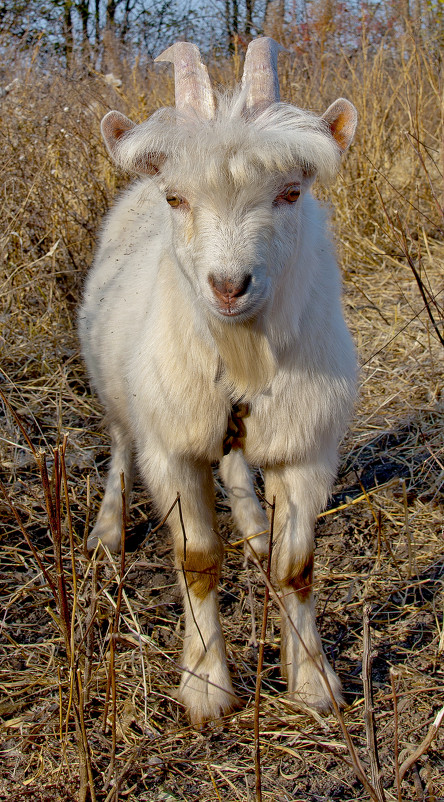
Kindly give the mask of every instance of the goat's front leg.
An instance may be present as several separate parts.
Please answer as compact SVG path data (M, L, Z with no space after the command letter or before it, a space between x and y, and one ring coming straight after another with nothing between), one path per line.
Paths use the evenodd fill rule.
M270 469L266 472L266 498L276 497L273 560L273 573L280 590L286 613L281 615L281 666L283 676L287 679L289 692L293 700L305 706L327 711L331 706L331 694L324 679L324 675L337 702L342 702L340 682L325 658L316 625L314 599L312 588L313 576L314 526L317 515L327 501L332 473L326 465L299 466L289 466Z
M224 639L219 618L217 590L223 559L223 547L217 528L214 507L214 483L210 466L166 455L159 449L141 459L141 467L160 512L166 514L179 491L183 527L177 505L169 516L168 523L173 536L176 566L185 608L185 628L182 661L183 672L177 697L186 707L192 724L197 726L228 713L237 706L237 699L233 690L227 664Z

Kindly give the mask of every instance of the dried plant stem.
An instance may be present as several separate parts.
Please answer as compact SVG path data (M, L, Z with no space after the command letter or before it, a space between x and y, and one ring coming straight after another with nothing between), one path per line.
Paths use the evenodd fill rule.
M377 568L379 568L381 564L381 554L382 532L382 512L380 508L378 508L377 513Z
M95 637L95 629L94 624L96 615L97 601L97 587L98 569L97 560L94 558L92 566L90 601L87 614L85 618L85 659L84 666L83 693L84 705L89 701L90 685L92 674Z
M140 550L144 547L149 538L162 528L162 527L166 522L174 509L177 504L178 506L180 497L179 492L174 501L163 518L161 520L156 526L151 528L151 524L148 528L148 533L140 546ZM181 509L180 514L181 516ZM185 544L186 546L186 539Z
M58 603L63 634L68 655L70 655L70 630L71 616L68 602L65 576L62 559L62 542L60 514L60 483L59 452L56 447L54 454L55 505L53 501L46 463L46 456L44 452L39 452L38 459L47 512L53 544L54 559L56 571L58 594Z
M381 771L376 734L376 728L374 712L373 690L372 679L372 663L373 655L371 649L371 640L369 618L370 606L365 604L363 614L363 652L362 673L365 705L364 718L368 751L370 760L372 782L380 802L385 802L385 795L382 783Z
M408 506L406 484L405 478L401 480L402 487L404 508L405 534L407 543L408 555L408 576L409 580L413 575L414 571L414 561L412 544L412 540L409 523Z
M398 478L394 478L378 486L366 491L361 484L361 486L363 493L359 496L348 501L333 508L330 508L318 514L318 520L323 518L354 506L361 503L365 499L370 505L369 498L373 495L398 484Z
M21 533L23 536L34 558L47 583L56 602L58 601L57 588L52 579L48 571L44 565L39 554L35 548L31 540L27 531L22 522L18 512L15 506L11 500L2 481L0 479L0 487L4 498L12 513Z
M117 604L115 606L113 626L110 635L109 650L108 675L104 709L102 730L106 734L110 696L112 709L111 720L111 755L104 785L104 790L106 790L114 774L116 747L117 742L116 729L117 704L116 693L115 668L115 647L116 641L114 629L117 613Z
M108 664L107 680L107 684L105 698L102 722L102 731L105 735L107 731L107 723L108 715L109 703L111 688L111 662L113 659L113 653L111 653L112 645L111 647L112 635L111 631L110 638L110 660Z
M164 525L171 514L174 508L179 501L179 493L176 498L167 512L160 522L148 532L150 536L155 533ZM144 542L143 540L142 547L147 539L146 537Z
M220 801L218 802L222 802L222 799L219 793L219 791L217 787L213 773L212 773L210 764L207 764L207 767L210 778L214 789L218 800Z
M89 531L89 525L91 509L90 490L90 474L88 474L86 480L86 511L83 538L82 553L87 560L89 558L89 554L87 546L87 543Z
M72 594L71 617L69 630L70 644L70 664L71 678L74 674L75 648L75 626L77 607L77 576L75 560L72 520L70 507L67 474L66 469L65 456L67 441L67 435L65 435L60 453L60 464L63 483L68 529L71 559L72 583ZM57 507L61 508L60 503Z
M110 762L107 772L107 778L105 784L105 791L114 773L117 742L117 694L115 670L115 652L120 621L120 617L125 571L125 548L126 526L126 501L125 480L123 472L120 475L121 497L121 508L122 512L121 525L120 573L119 577L116 602L114 613L112 630L110 637L110 651L108 675L107 689L105 702L103 726L105 730L108 714L108 706L110 694L112 707L111 734L112 741Z
M72 582L71 620L66 622L69 640L69 650L67 650L69 661L70 691L70 699L72 699L77 736L77 745L81 767L81 777L87 793L89 788L91 800L95 799L89 748L84 719L84 697L80 677L80 671L76 666L78 659L75 647L75 629L77 610L77 573L76 568L72 524L65 456L67 441L67 436L65 434L62 447L55 450L55 504L57 520L57 542L61 553L61 486L60 479L64 480L63 485L70 547ZM69 706L66 721L66 733L68 729L69 717Z
M58 610L58 621L65 646L69 671L69 693L65 723L65 739L67 735L70 715L73 711L76 735L76 743L79 759L79 773L80 779L79 802L85 802L89 798L92 802L96 801L89 747L84 719L83 695L79 670L76 666L78 658L76 654L74 637L77 606L77 582L71 514L65 460L66 437L62 448L54 448L54 495L52 495L44 451L38 453L37 462L39 467L52 540L57 580L56 602ZM72 572L72 602L70 606L68 599L67 582L62 556L62 524L61 520L62 500L62 482L63 485L69 534Z
M201 631L194 613L193 607L189 590L185 566L183 560L181 566L185 589L190 609L191 614L202 643L205 652L207 652L207 648Z
M377 515L369 494L365 489L359 477L357 477L362 493L363 496L367 502L376 525L378 524L378 520Z
M178 506L179 516L183 537L183 561L186 562L186 556L187 540L185 528L183 518L181 502L180 494L178 491L176 499L176 502Z
M120 773L116 779L113 787L109 791L104 801L105 802L110 802L114 799L118 798L119 790L125 776L128 772L133 764L134 759L140 755L140 749L136 749L138 750L133 750Z
M84 718L83 697L84 696L82 687L80 670L77 670L76 679L77 698L79 702L78 707L78 713L76 705L76 717L75 715L77 733L79 736L79 729L81 737L78 740L78 747L84 761L83 770L87 777L87 784L91 799L91 802L96 802L94 779L93 777L90 753Z
M261 685L267 624L269 600L270 595L269 586L270 585L266 584L265 591L262 624L257 666L254 709L255 773L256 802L262 802L261 762L260 757L260 724L259 719L260 707ZM269 536L268 554L266 576L270 584L272 554L275 510L275 497L273 497L273 502L271 506L270 531Z
M78 712L75 708L74 714L76 737L76 742L79 759L79 777L80 781L79 794L79 802L85 802L88 798L88 793L89 785L87 765L87 759L84 744L84 740Z
M245 558L244 561L248 591L248 598L250 610L251 624L251 634L249 640L249 645L257 649L257 641L256 622L254 612L254 604L252 584L251 585L249 563L247 558Z
M20 417L0 388L0 397L3 402L6 406L10 412L21 432L31 452L36 460L38 465L38 455L35 448L30 439L22 422Z
M398 572L401 579L402 575L389 543L386 539L382 532L381 521L381 511L379 508L377 514L370 498L370 493L366 491L361 481L358 479L362 492L362 497L367 501L377 528L378 536L378 562L380 557L380 542L381 534L383 538L390 555L392 558L395 566ZM394 479L385 485L387 487L394 484L397 484L398 480Z
M401 765L399 769L399 777L401 781L407 772L411 769L414 764L427 750L436 736L439 729L444 720L444 708L443 706L436 716L425 737L421 743L417 748Z
M397 215L398 227L400 232L399 239L400 244L416 282L428 315L440 343L444 347L444 338L434 317L431 307L434 300L426 290L419 271L416 266L415 261L411 254L409 243L412 239L410 232L407 232L406 228L401 221L398 213ZM407 234L409 234L409 239L408 241ZM420 259L418 264L421 265Z
M66 742L63 735L63 706L62 683L60 667L59 665L57 668L58 681L59 701L59 734L60 746L63 758L67 757L66 756ZM62 760L61 763L62 766Z
M114 635L117 635L118 630L124 581L125 571L125 561L126 555L125 551L126 529L126 495L124 474L123 471L120 475L122 509L121 532L120 568L120 573L117 596L114 623Z
M116 687L115 664L115 652L116 640L114 634L113 634L110 641L110 652L109 675L111 679L112 718L111 725L112 744L111 745L111 757L108 772L108 782L110 781L114 773L117 742L117 700Z
M431 799L428 794L425 798L424 794L424 790L420 775L418 769L416 762L412 767L412 777L414 785L417 802L432 802L433 796Z
M191 614L203 646L205 654L208 651L200 628L195 615L189 590L185 566L186 558L187 538L183 518L181 504L180 494L178 491L176 498L175 504L177 503L178 507L180 521L183 537L183 559L181 563L181 569L186 593ZM175 505L173 505L170 509L169 514Z
M397 674L396 670L391 667L390 670L390 677L392 692L394 719L394 759L395 777L398 802L402 802L401 787L401 780L399 768L399 725L398 714L397 699L395 683L395 678Z
M403 580L403 576L401 570L391 547L390 543L381 527L381 532L382 538L389 554L392 560L394 566L398 574L400 580Z

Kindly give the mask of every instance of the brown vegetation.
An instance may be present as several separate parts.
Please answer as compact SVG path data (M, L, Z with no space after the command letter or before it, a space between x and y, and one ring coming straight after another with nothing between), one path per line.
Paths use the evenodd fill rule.
M84 557L83 538L97 512L108 451L98 400L91 394L79 353L75 323L80 286L91 261L100 221L125 177L116 175L99 137L99 121L106 111L115 107L139 121L159 106L174 102L169 69L129 67L118 89L91 71L81 77L39 68L38 53L27 63L14 60L19 82L3 99L1 124L2 215L0 285L2 423L1 568L0 664L1 798L12 800L82 799L113 800L251 800L255 797L275 802L341 799L444 800L443 730L427 734L444 702L443 545L443 447L442 348L444 243L442 157L443 113L441 67L432 47L406 26L396 41L367 44L348 56L308 47L281 64L282 97L321 113L340 94L355 102L360 116L358 136L337 183L324 197L332 203L345 281L345 307L362 363L360 403L343 449L343 460L331 507L319 519L315 573L320 630L345 689L347 706L342 718L295 711L278 676L278 598L257 566L246 566L221 493L218 520L227 547L220 600L235 687L244 707L223 724L202 732L190 730L172 691L179 677L181 612L166 530L157 526L143 488L135 489L125 562L108 557L100 564ZM255 625L261 619L266 586L270 595L260 699L254 703L258 654ZM239 52L209 65L213 78L230 87L239 73ZM254 758L254 717L259 723L260 776Z

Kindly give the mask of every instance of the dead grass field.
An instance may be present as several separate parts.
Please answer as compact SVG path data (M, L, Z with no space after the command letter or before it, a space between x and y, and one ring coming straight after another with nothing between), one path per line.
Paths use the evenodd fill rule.
M91 395L76 336L76 308L100 222L125 177L116 175L99 138L99 119L115 107L137 120L173 100L171 72L134 67L117 90L93 73L45 71L10 54L19 84L1 100L1 229L0 236L1 457L0 534L1 541L0 688L0 798L11 801L89 799L105 800L246 802L255 799L254 700L258 656L253 627L260 633L265 583L254 565L245 568L222 491L218 495L219 519L227 550L221 589L221 607L234 683L245 707L222 724L197 732L191 729L172 693L179 676L182 614L166 528L149 535L156 522L144 488L136 487L122 583L120 560L88 561L82 549L86 530L98 511L109 448L97 399ZM364 50L352 58L327 56L309 63L303 55L281 66L282 97L321 113L340 94L356 103L360 116L358 135L335 187L322 195L331 205L344 276L346 313L362 363L360 400L343 447L343 459L330 509L320 517L317 531L316 582L318 620L325 647L343 682L347 704L341 720L298 712L288 700L278 670L279 638L277 603L270 601L259 711L262 799L268 802L378 799L444 801L444 728L423 743L444 702L443 395L443 349L424 302L442 333L444 297L444 245L442 157L443 113L442 77L430 51L407 37L394 49ZM362 682L363 654L373 654L372 682L377 746L385 792L373 790L372 766L377 756L365 733L369 713ZM212 78L229 87L239 70L238 59L211 65ZM364 787L352 765L357 755L371 787ZM363 644L365 609L370 623L371 646ZM421 296L411 266L422 278L426 300ZM398 772L421 745L403 779Z

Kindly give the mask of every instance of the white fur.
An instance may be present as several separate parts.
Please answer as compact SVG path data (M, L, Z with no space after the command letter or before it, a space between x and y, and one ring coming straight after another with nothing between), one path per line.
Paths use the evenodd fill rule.
M315 517L326 502L337 465L337 448L352 407L355 388L355 354L341 311L339 274L324 212L309 192L315 172L325 180L335 175L341 150L323 119L284 104L275 104L255 117L244 112L242 93L231 98L219 98L219 110L210 122L164 109L108 145L118 163L126 168L159 170L153 178L142 177L117 203L105 225L96 259L86 284L79 325L83 351L93 382L107 411L114 445L111 468L103 505L89 543L91 547L101 540L117 551L120 542L121 502L119 474L122 469L131 485L133 454L161 514L166 512L180 491L187 541L184 567L183 535L176 506L169 520L186 610L182 681L178 692L195 725L231 710L235 702L218 614L216 586L223 552L215 521L211 462L219 461L237 525L246 538L265 529L268 521L255 495L247 463L264 466L267 498L277 496L273 574L294 625L284 615L282 629L282 661L291 696L298 702L326 709L332 700L314 661L323 664L336 698L341 699L339 682L325 660L317 631L311 588L298 592L304 567L311 563ZM242 449L222 457L222 444L231 407L241 397L251 405ZM208 277L237 284L250 275L249 287L233 302L237 315L225 316ZM297 203L272 204L287 185L300 185L301 195ZM171 209L164 196L174 194L184 199L182 206ZM266 551L267 536L252 541L256 550ZM294 630L295 626L310 653L309 657Z

